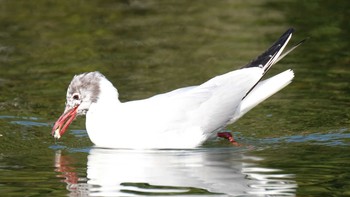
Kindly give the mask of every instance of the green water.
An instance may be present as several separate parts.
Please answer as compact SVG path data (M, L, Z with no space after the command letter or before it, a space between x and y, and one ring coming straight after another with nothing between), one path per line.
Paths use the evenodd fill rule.
M190 1L125 1L24 1L2 0L0 6L0 196L133 196L158 195L249 196L350 196L350 80L349 1L344 1ZM121 150L94 149L85 131L84 118L76 120L62 139L56 143L50 135L52 125L64 109L65 91L72 77L81 72L98 70L107 76L117 87L123 101L143 98L182 87L201 83L210 78L237 68L244 65L265 49L289 27L296 28L291 44L308 37L307 42L276 65L271 71L270 75L292 68L297 76L292 84L257 107L233 125L228 128L244 146L239 148L230 146L225 140L216 140L194 150L131 151Z

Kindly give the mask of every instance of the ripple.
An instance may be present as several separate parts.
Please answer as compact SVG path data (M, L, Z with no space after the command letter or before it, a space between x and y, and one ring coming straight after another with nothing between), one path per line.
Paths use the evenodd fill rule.
M345 133L349 129L343 128L334 132L326 133L316 133L305 135L296 135L284 137L275 138L263 139L264 142L273 143L284 143L282 142L289 143L299 143L310 142L314 144L320 145L335 146L349 146L350 144L350 133Z
M0 115L0 119L8 119L11 121L8 121L9 123L18 125L27 126L39 126L37 127L46 126L50 126L50 124L42 122L39 122L37 121L41 119L37 117L32 117L16 116L4 115ZM10 120L13 119L15 120Z

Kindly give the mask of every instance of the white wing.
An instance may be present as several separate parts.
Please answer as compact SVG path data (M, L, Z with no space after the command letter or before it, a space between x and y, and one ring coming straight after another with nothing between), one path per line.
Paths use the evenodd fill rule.
M232 118L240 104L243 98L247 93L259 80L263 74L263 69L254 67L256 68L247 68L234 71L228 73L214 78L198 86L194 86L186 88L182 88L171 92L155 96L145 100L135 101L124 103L127 108L124 113L138 111L137 117L143 116L142 121L143 128L150 126L154 132L181 131L186 130L190 127L196 127L201 129L203 133L208 134L217 129L226 125Z

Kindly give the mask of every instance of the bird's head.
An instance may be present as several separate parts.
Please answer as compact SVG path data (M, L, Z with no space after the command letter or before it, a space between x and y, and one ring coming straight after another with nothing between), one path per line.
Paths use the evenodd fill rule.
M66 104L65 109L63 113L56 122L52 130L52 134L57 140L61 137L78 114L79 115L85 115L89 109L92 103L96 103L99 97L101 89L100 88L100 81L106 78L102 74L96 71L97 72L93 72L85 73L78 75L74 76L68 88L66 96Z

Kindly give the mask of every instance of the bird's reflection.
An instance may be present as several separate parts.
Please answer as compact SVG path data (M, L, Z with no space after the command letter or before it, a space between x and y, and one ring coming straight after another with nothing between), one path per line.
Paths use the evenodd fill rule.
M67 189L70 191L74 191L79 190L78 184L78 180L79 178L76 171L76 168L72 167L72 159L70 156L66 155L64 156L62 155L60 150L58 151L56 151L55 158L55 171L61 173L56 176L63 179L60 181L67 183Z
M94 148L89 151L87 166L87 177L78 178L72 167L70 167L70 159L69 155L62 156L61 152L56 152L56 171L60 173L59 177L64 177L64 181L68 184L67 189L73 194L95 196L116 196L173 195L191 195L189 194L224 196L231 195L238 196L256 196L275 195L294 196L297 185L293 179L293 175L285 174L281 171L277 169L271 169L258 167L258 162L262 158L244 156L242 152L222 148L216 149L211 148L207 149L183 150L155 150L141 151L104 149Z

